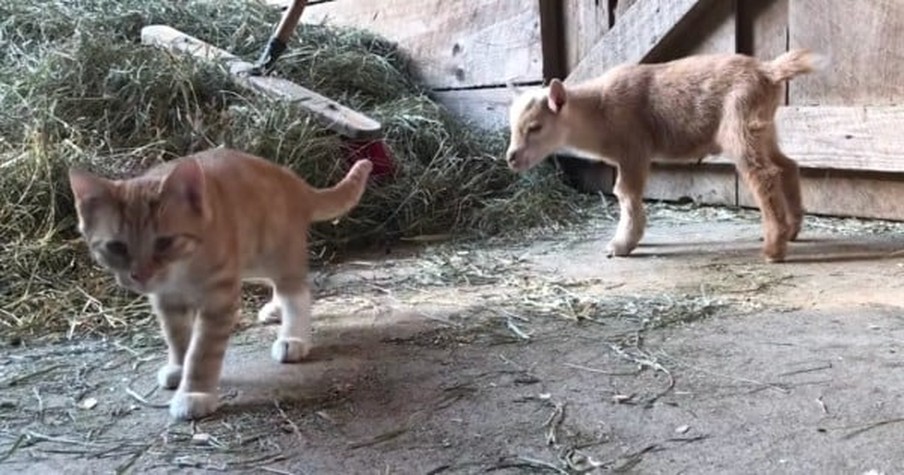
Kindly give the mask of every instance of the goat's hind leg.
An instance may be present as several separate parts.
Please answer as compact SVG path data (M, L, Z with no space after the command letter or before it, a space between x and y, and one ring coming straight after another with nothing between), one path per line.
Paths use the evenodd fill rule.
M781 180L782 188L787 205L788 213L787 217L788 231L788 241L796 241L802 226L804 211L802 201L799 166L782 152L779 148L777 144L773 144L772 151L770 157L775 165L781 168L782 173Z
M787 243L791 235L791 229L788 224L790 217L783 187L782 176L782 169L769 160L767 152L750 148L738 160L738 169L753 195L761 211L764 236L763 254L768 262L783 262L787 249Z

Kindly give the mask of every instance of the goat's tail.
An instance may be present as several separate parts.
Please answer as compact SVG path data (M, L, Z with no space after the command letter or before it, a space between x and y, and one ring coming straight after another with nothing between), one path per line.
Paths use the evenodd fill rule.
M814 53L808 49L794 49L783 54L772 60L763 63L763 67L769 79L776 83L788 80L800 75L821 70L827 67L829 62L827 57L819 54Z

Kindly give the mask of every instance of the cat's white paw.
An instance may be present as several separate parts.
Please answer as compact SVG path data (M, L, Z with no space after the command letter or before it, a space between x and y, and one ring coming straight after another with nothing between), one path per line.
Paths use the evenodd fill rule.
M219 404L218 395L215 393L187 392L179 391L174 394L169 404L169 412L172 417L179 420L188 420L201 418L209 415L216 411Z
M160 387L170 390L175 389L178 387L182 377L182 366L167 364L160 368L157 374L157 381Z
M299 338L288 337L277 339L274 343L271 350L271 355L274 360L281 363L292 363L301 361L308 355L312 344Z
M258 321L262 323L277 323L281 321L281 309L278 303L274 301L270 301L263 306L258 313Z

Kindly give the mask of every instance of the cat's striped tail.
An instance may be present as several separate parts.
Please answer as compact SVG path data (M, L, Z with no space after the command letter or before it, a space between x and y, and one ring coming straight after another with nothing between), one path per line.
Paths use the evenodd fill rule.
M373 164L368 160L359 160L339 183L333 187L315 190L312 199L312 218L313 222L333 220L345 214L357 205L365 190L368 178L373 168Z

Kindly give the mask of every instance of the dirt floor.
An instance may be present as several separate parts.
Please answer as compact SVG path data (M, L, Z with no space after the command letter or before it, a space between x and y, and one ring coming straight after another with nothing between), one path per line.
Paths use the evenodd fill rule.
M662 208L652 213L647 238L632 258L605 259L604 246L614 222L601 218L578 228L479 243L443 244L385 257L351 261L317 272L316 347L310 363L280 366L268 358L275 327L255 324L250 309L230 348L222 386L225 407L216 415L193 424L170 422L164 405L169 394L154 387L154 375L165 355L155 330L126 339L82 339L42 346L4 347L0 362L0 473L199 473L203 472L404 474L513 473L903 473L904 464L900 433L904 428L904 251L900 226L811 218L785 264L767 265L759 259L759 226L756 213Z

